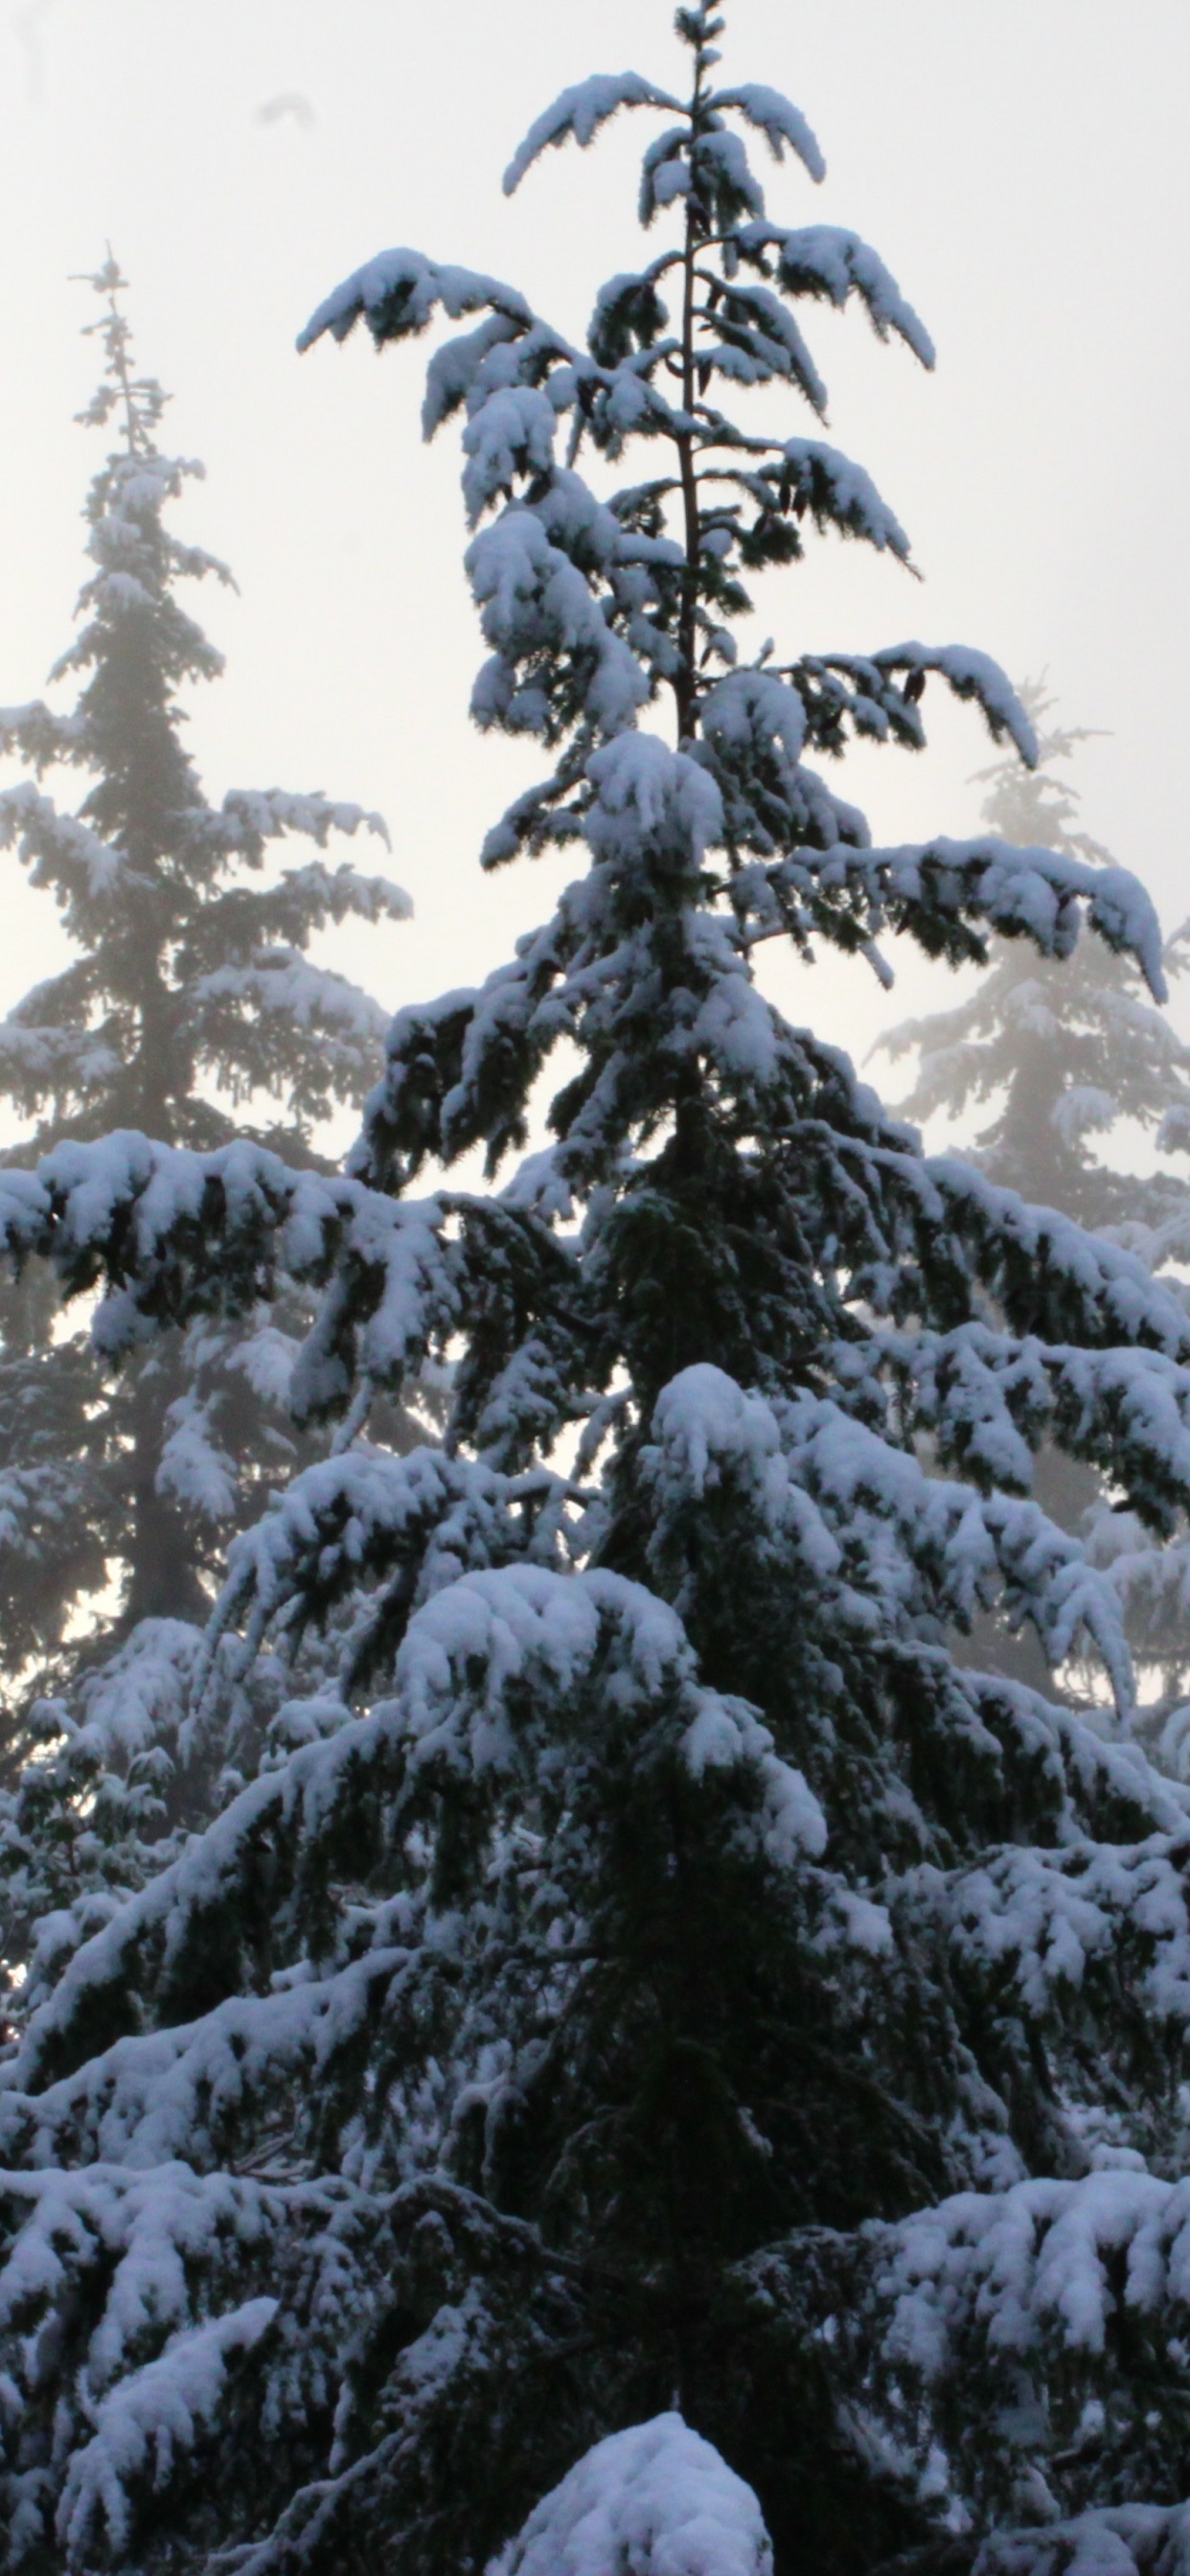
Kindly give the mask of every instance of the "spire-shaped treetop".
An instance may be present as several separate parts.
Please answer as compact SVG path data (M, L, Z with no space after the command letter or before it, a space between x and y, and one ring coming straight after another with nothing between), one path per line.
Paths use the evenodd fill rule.
M136 373L131 326L120 300L130 286L108 244L107 257L96 272L82 274L75 282L87 284L104 300L104 312L93 322L83 326L84 336L100 338L104 357L104 373L89 401L76 418L80 426L103 427L118 413L122 425L127 449L130 455L147 455L155 450L155 434L170 399L157 378Z
M436 315L485 317L432 358L422 419L427 437L463 407L469 573L492 656L477 679L471 710L480 726L539 736L556 756L553 775L518 799L484 844L486 865L580 834L595 791L591 753L636 725L643 708L671 693L680 745L716 783L743 941L782 926L803 946L811 930L856 950L888 921L955 959L983 953L973 914L1070 950L1079 895L1112 945L1140 943L1146 974L1162 990L1157 927L1133 888L1122 914L1120 872L1053 870L1052 854L1034 851L1011 892L986 842L866 856L867 826L800 764L802 753L838 755L850 734L922 747L921 695L929 672L981 706L993 734L1035 760L1034 731L1002 672L981 652L909 641L875 652L778 657L767 642L749 664L730 629L752 609L751 579L801 558L807 522L910 562L909 538L863 468L819 438L744 428L720 407L725 394L787 386L822 422L828 395L796 315L803 302L861 303L881 340L897 335L927 368L935 363L931 339L881 258L853 232L820 224L792 227L771 220L748 147L757 138L819 182L826 165L802 111L768 85L716 81L723 10L679 9L676 30L693 63L686 99L633 72L596 76L568 89L533 125L504 175L511 194L547 147L590 142L620 108L645 108L666 120L644 152L638 215L645 229L677 212L680 235L643 267L614 275L599 291L583 347L574 344L496 279L397 248L367 262L317 308L298 345L346 336L363 316L377 346L423 331ZM598 501L575 471L585 446L613 466L636 439L661 449L665 469ZM798 865L760 874L743 863L798 848Z
M220 677L224 658L178 595L184 584L210 578L234 589L232 573L216 555L175 535L169 517L188 480L205 477L202 463L162 451L157 434L170 396L137 365L124 301L128 283L112 253L86 283L102 303L84 334L99 339L104 365L95 393L77 417L85 427L116 433L84 503L90 571L77 601L78 631L49 674L51 686L77 677L78 695L67 709L38 700L0 708L0 753L21 755L35 775L0 793L0 848L15 846L36 887L52 889L77 960L29 993L0 1024L0 1089L40 1122L35 1142L43 1148L64 1132L96 1137L115 1127L140 1129L163 1141L214 1144L242 1127L244 1105L270 1096L287 1104L284 1132L305 1156L310 1128L339 1098L360 1096L385 1022L379 1008L304 954L316 933L351 913L373 920L407 914L409 899L386 879L310 860L263 883L271 843L296 835L325 848L332 834L387 833L380 816L320 794L234 788L216 805L208 800L185 740L187 684ZM81 771L88 784L72 814L40 789L46 771Z

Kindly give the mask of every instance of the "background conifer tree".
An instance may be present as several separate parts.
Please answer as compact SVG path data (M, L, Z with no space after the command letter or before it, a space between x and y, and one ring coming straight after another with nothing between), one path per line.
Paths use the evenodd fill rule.
M0 2092L0 2474L13 2560L37 2568L476 2571L682 2566L696 2576L978 2568L980 2576L1169 2576L1186 2554L1190 2243L1183 2076L1190 1976L1188 1793L1039 1693L954 1662L948 1632L983 1606L1035 1624L1055 1664L1089 1631L1128 1719L1130 1670L1114 1594L1028 1493L1033 1453L1049 1437L1109 1474L1158 1528L1190 1498L1190 1320L1145 1264L952 1158L927 1157L834 1051L757 994L752 955L770 935L866 950L889 928L963 959L995 928L1065 956L1083 922L1162 981L1158 926L1136 880L1081 856L987 838L882 850L816 767L855 729L916 744L928 674L972 697L1031 754L1029 725L995 666L956 647L741 663L731 636L754 573L797 560L809 521L904 555L903 533L860 469L816 438L740 426L720 404L741 383L824 401L797 307L857 295L881 332L930 348L885 268L853 234L770 219L746 147L754 133L822 173L805 118L774 91L719 75L720 15L680 9L686 95L628 73L578 85L534 125L508 176L627 106L660 112L641 207L674 230L649 266L611 281L579 346L499 282L401 250L376 258L326 301L306 338L366 320L379 343L467 316L431 363L426 425L463 410L470 573L490 651L474 700L479 720L542 738L553 765L489 837L489 863L556 837L584 862L550 918L482 988L399 1013L351 1170L296 1174L266 1150L97 1141L2 1177L6 1240L71 1283L102 1277L108 1340L250 1300L281 1258L328 1289L294 1379L294 1403L353 1435L235 1541L209 1655L344 1622L337 1675L279 1710L256 1778L60 1970L31 1978ZM445 1447L384 1457L359 1438L368 1402L445 1347L460 1350ZM482 1140L499 1187L414 1194L417 1172ZM539 1075L563 1036L579 1059L549 1108L549 1144L520 1161ZM653 701L676 717L677 747L639 721ZM652 474L605 489L626 447Z
M402 916L408 902L389 881L312 859L267 878L268 844L289 833L323 845L332 832L383 831L379 818L321 797L238 791L211 806L184 746L181 689L220 674L223 660L179 602L187 582L231 578L214 558L171 534L167 514L199 467L163 453L157 441L166 395L136 367L115 261L94 276L104 373L82 421L116 437L86 502L90 574L79 601L80 631L51 677L79 683L74 705L59 712L40 702L0 711L0 747L29 761L35 777L0 794L0 836L58 908L76 956L0 1021L0 1092L30 1131L4 1158L17 1166L121 1128L199 1150L262 1131L290 1163L317 1163L311 1135L330 1111L360 1102L380 1063L385 1014L363 992L304 953L326 922ZM285 1403L289 1370L311 1310L292 1285L230 1326L159 1339L114 1374L102 1347L64 1326L48 1273L28 1270L0 1294L0 1660L8 1712L3 1771L11 1789L27 1753L35 1693L56 1693L35 1719L43 1736L68 1727L55 1775L45 1768L0 1818L9 1951L53 1888L34 1857L50 1814L56 1870L74 1877L83 1804L88 1837L162 1819L162 1736L176 1735L178 1704L228 1530L256 1516L265 1488L324 1444L298 1440ZM85 784L75 810L64 810L41 789L45 772L74 770ZM95 1676L114 1643L121 1663L99 1688ZM67 1715L71 1676L80 1677L85 1706ZM100 1876L116 1866L104 1837Z
M1183 1177L1167 1167L1144 1175L1114 1170L1093 1144L1126 1120L1163 1144L1177 1142L1190 1110L1190 1050L1152 1003L1136 961L1096 943L1084 943L1068 963L1048 960L1017 942L996 941L990 971L964 1004L898 1026L879 1043L894 1059L915 1053L917 1078L902 1107L916 1119L944 1113L958 1123L989 1103L995 1113L974 1137L971 1150L989 1177L1146 1253L1155 1266L1184 1252L1190 1239L1190 1192ZM981 773L984 818L995 835L1112 865L1111 853L1076 826L1080 793L1064 769L1088 731L1055 723L1055 704L1041 683L1025 683L1020 699L1039 734L1039 760L1032 772L1010 756ZM1185 972L1189 924L1165 945L1166 975Z
M1173 1269L1172 1288L1190 1250L1190 1186L1175 1165L1140 1173L1106 1164L1097 1145L1126 1123L1166 1150L1183 1150L1190 1137L1190 1050L1150 999L1135 961L1098 943L1083 943L1068 964L1040 957L1020 943L996 941L988 975L962 1005L902 1024L879 1043L895 1058L916 1054L916 1081L902 1108L917 1119L946 1118L969 1126L973 1112L990 1105L995 1113L966 1147L989 1177L1126 1245L1156 1271ZM1036 1464L1035 1488L1052 1516L1085 1537L1097 1562L1111 1566L1126 1607L1130 1640L1145 1674L1153 1728L1174 1722L1166 1751L1181 1762L1187 1745L1182 1703L1190 1680L1190 1556L1185 1547L1155 1546L1134 1514L1120 1511L1100 1476L1050 1447ZM1025 683L1021 700L1040 735L1038 765L1031 772L1010 756L982 773L984 818L995 833L1112 865L1111 854L1076 826L1079 794L1065 769L1087 730L1061 725L1043 683ZM1027 1679L1040 1679L1036 1640L1000 1638L992 1651ZM1189 924L1165 944L1165 974L1177 978L1187 967ZM979 1622L975 1650L990 1651L987 1622Z

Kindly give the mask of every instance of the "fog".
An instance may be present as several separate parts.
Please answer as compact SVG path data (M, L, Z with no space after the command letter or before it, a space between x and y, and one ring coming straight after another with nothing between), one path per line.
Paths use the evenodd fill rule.
M6 252L0 275L6 397L0 417L0 702L34 696L67 637L82 566L79 509L102 442L71 424L99 369L84 286L109 240L129 277L140 358L174 393L165 441L207 463L183 521L235 569L240 596L208 593L197 608L228 657L227 678L193 698L192 742L208 785L313 786L381 808L393 829L393 870L418 908L412 927L337 934L326 950L392 1005L484 973L544 908L563 861L481 878L475 856L483 830L534 764L522 749L477 738L466 715L479 641L462 579L457 441L420 445L421 347L374 354L364 340L295 357L294 335L325 290L372 252L398 241L511 278L572 336L582 330L600 277L636 260L635 161L652 121L623 118L589 154L548 155L508 203L499 176L523 129L560 88L593 68L678 76L665 0L449 0L434 10L370 0L29 0L0 17L0 170ZM1170 928L1190 907L1183 783L1189 559L1186 114L1190 11L1174 0L730 0L726 69L785 88L811 117L829 162L820 190L789 166L767 174L777 219L840 222L872 239L937 340L937 373L876 341L861 318L811 311L807 331L832 394L829 437L865 464L910 531L924 582L831 541L768 588L760 621L787 649L864 649L911 636L981 645L1018 677L1046 669L1069 721L1110 729L1080 757L1085 824L1147 878ZM928 692L929 753L858 754L833 781L866 805L877 839L974 828L986 742L971 711L946 709ZM863 1054L881 1024L952 996L946 972L896 956L898 989L886 1002L865 967L770 968L786 1006ZM5 859L0 1005L8 1005L63 954L51 908ZM791 395L788 429L812 426Z

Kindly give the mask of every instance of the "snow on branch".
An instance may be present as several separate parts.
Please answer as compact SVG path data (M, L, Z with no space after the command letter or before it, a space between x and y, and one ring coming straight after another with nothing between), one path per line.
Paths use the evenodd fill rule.
M741 385L765 384L783 377L795 382L819 417L826 415L827 393L796 320L765 287L734 283L724 288L713 315L699 316L708 330L717 325L724 336L718 341L699 341L699 364L721 377Z
M815 182L821 182L826 176L826 161L804 114L784 95L768 85L752 83L716 91L707 102L708 112L736 109L752 126L764 132L774 159L781 162L787 144Z
M219 2419L225 2397L231 2356L250 2353L275 2318L279 2301L264 2294L176 2334L156 2358L121 2377L94 2405L94 2435L71 2458L55 2525L70 2562L81 2564L96 2542L123 2555L133 2529L129 2490L141 2483L162 2487L173 2470L176 2456L194 2450Z
M122 1905L110 1920L77 1948L45 2001L31 2015L18 2055L5 2067L0 2103L12 2095L12 2118L23 2119L22 2096L45 2089L87 2063L92 2056L97 2009L107 2016L102 2026L115 2042L143 2027L144 2013L134 2000L134 1990L151 1991L166 1983L173 2001L175 2024L196 2017L200 1992L189 1983L205 1935L210 1959L205 2002L212 1993L217 1963L211 1944L223 1907L245 1905L259 1861L262 1837L276 1836L292 1872L295 1830L300 1833L303 1794L311 1758L329 1751L326 1744L299 1749L284 1776L267 1771L247 1786L199 1837L191 1837L176 1858ZM220 1952L226 1995L235 1996L239 1986L238 1938ZM332 1742L355 1754L367 1737L367 1721L344 1725ZM123 2063L108 2049L109 2064L100 2077L100 2105L109 2103ZM138 2060L134 2058L129 2074L139 2084ZM175 2037L167 2057L177 2057L179 2043Z
M439 306L450 319L489 306L526 329L533 319L530 308L519 292L482 273L433 262L411 249L396 248L379 254L355 271L321 303L298 338L297 347L303 353L328 331L340 343L363 316L377 346L389 340L418 334L428 326Z
M472 714L482 727L498 724L509 730L551 734L549 702L541 687L518 685L518 662L547 648L571 657L583 681L582 703L602 733L613 735L632 723L650 693L649 679L629 645L609 626L589 583L563 550L552 543L537 513L516 503L474 538L464 560L486 640L495 648L494 658L480 671L472 697ZM507 449L486 450L481 471L503 470Z
M826 1827L821 1808L801 1773L775 1755L771 1736L746 1703L698 1684L695 1660L674 1611L644 1588L597 1568L566 1576L524 1564L464 1578L431 1599L411 1624L396 1664L411 1771L434 1783L461 1776L510 1792L542 1763L542 1788L557 1766L550 1702L595 1687L592 1714L578 1734L637 1737L642 1727L660 1744L671 1733L681 1768L696 1782L723 1772L750 1776L755 1788L757 1845L775 1867L788 1868L825 1847Z
M977 1730L995 1750L1000 1781L1018 1783L1024 1764L1032 1782L1037 1832L1048 1844L1089 1849L1089 1838L1133 1843L1149 1835L1184 1833L1190 1811L1190 1789L1155 1768L1134 1737L1105 1737L1097 1721L1084 1719L1067 1707L997 1673L983 1673L967 1665L955 1668L954 1679L973 1716ZM1016 1830L1020 1817L1015 1807L992 1823L991 1832Z
M1174 2029L1190 2031L1190 1910L1186 1897L1190 1826L1184 1818L1175 1834L1154 1834L1132 1847L1081 1840L1065 1852L1007 1847L976 1868L957 1872L948 1882L941 1908L956 1965L967 1978L996 1988L1002 2009L1008 1992L1035 2023L1063 2016L1072 2031L1075 2016L1093 2023L1098 2008L1108 2018L1116 1981L1126 1974L1134 2004L1143 2012L1157 2041Z
M545 1446L585 1407L566 1388L561 1362L584 1344L581 1322L558 1321L576 1287L575 1257L534 1208L461 1194L401 1202L355 1178L294 1169L265 1148L242 1139L206 1154L155 1145L136 1132L120 1132L98 1144L60 1144L35 1172L0 1170L0 1241L17 1264L32 1254L52 1262L69 1295L106 1283L90 1325L93 1345L110 1361L164 1327L207 1314L243 1315L273 1295L278 1274L326 1290L289 1382L291 1407L299 1423L350 1411L348 1437L354 1436L378 1387L397 1391L430 1352L441 1355L469 1313L485 1310L484 1362L477 1372L462 1370L458 1383L459 1420L496 1466L510 1466L540 1436Z
M779 463L761 469L757 483L771 483L783 497L786 485L793 503L808 510L819 526L832 525L844 533L862 537L878 551L889 550L907 563L910 549L908 537L866 471L841 452L823 442L796 438L784 442Z
M295 1031L355 1043L365 1068L384 1036L389 1017L380 1004L333 970L313 965L297 951L281 948L259 950L249 964L228 964L196 978L193 987L193 1024L207 1039L213 1055L217 1055L220 1023L229 1010L243 1037L243 1023L264 1024L271 1017L283 1019ZM244 1048L245 1060L251 1061L252 1048Z
M993 2533L978 2554L978 2576L1183 2576L1190 2567L1190 2503L1171 2505L1135 2503L1092 2508L1074 2518Z
M276 1270L320 1286L330 1277L337 1253L367 1285L361 1306L349 1321L332 1297L303 1353L295 1401L317 1410L346 1395L354 1378L347 1352L357 1352L365 1372L385 1383L423 1348L423 1333L450 1328L456 1294L450 1254L442 1239L448 1211L437 1200L401 1205L351 1179L294 1169L268 1150L241 1139L206 1155L155 1144L128 1130L94 1144L62 1143L33 1171L0 1172L0 1240L18 1261L33 1254L52 1261L69 1294L107 1281L91 1327L96 1346L113 1358L165 1322L181 1322L198 1312L250 1309L270 1292Z
M590 144L600 127L623 106L652 106L681 114L681 101L632 71L616 75L595 75L564 90L550 108L537 118L504 173L504 194L514 193L525 173L546 148L561 146L570 136L584 148Z
M240 1991L241 1946L236 1924L268 1847L272 1916L282 1943L288 1904L316 1886L328 1850L352 1850L354 1875L363 1880L392 1843L470 1784L475 1867L484 1875L491 1841L522 1811L538 1829L591 1811L606 1766L658 1767L712 1802L728 1787L741 1810L737 1838L759 1867L783 1876L824 1851L827 1828L820 1804L802 1774L775 1752L772 1736L748 1703L701 1685L693 1652L675 1611L641 1586L598 1568L567 1575L525 1562L463 1575L427 1598L410 1620L396 1659L393 1694L357 1720L338 1704L329 1731L307 1725L281 1771L265 1771L74 1954L48 1998L32 2015L19 2053L5 2074L15 2117L26 2118L16 2098L65 2078L91 2055L98 2014L114 2038L142 2029L150 1997L158 1997L173 2023ZM558 1711L567 1707L566 1758L559 1760Z
M968 2350L981 2348L996 2374L1009 2376L1063 2353L1101 2358L1132 2317L1142 2335L1186 2321L1190 2265L1190 2181L1166 2181L1144 2171L1107 2169L1078 2180L1028 2179L1001 2193L963 2193L901 2224L867 2230L879 2271L881 2300L887 2305L886 2354L910 2378L934 2382Z
M351 2047L373 2011L377 1987L392 1989L410 1967L416 1941L418 1908L411 1900L380 1909L390 1929L404 1915L409 1944L374 1941L362 1957L337 1963L330 1973L280 1985L267 1995L231 1995L195 2019L122 2036L71 2073L34 2091L0 2089L0 2156L34 2167L67 2163L143 2166L180 2160L199 2169L236 2156L279 2087L289 2083L310 2087L329 2082L336 2054ZM326 1701L284 1709L274 1727L275 1745L297 1738L299 1713L313 1741Z
M879 337L886 338L894 330L927 368L935 366L935 352L930 336L880 257L855 233L834 227L814 226L790 230L759 219L736 227L731 238L745 259L771 274L770 252L775 254L775 272L782 289L790 295L826 299L840 309L853 292L859 296Z
M1190 1362L1190 1319L1176 1292L1154 1279L1145 1264L1134 1255L1088 1233L1057 1210L1031 1206L1013 1192L996 1186L962 1156L915 1159L897 1157L898 1171L928 1227L945 1227L967 1246L971 1269L1001 1301L1011 1329L1027 1333L1040 1329L1054 1343L1076 1342L1089 1351L1134 1344L1164 1352L1184 1365Z
M1189 2391L1190 2184L1145 2171L1137 2154L1102 2146L1099 2167L1078 2178L1030 2178L953 2194L899 2222L868 2221L851 2237L794 2235L741 2265L739 2279L764 2312L826 2335L856 2375L848 2419L883 2460L893 2458L905 2480L929 2477L952 2525L989 2534L971 2561L976 2576L1180 2576L1190 2508L1167 2504L1097 2505L1069 2521L1057 2505L1073 2469L1077 2492L1112 2492L1115 2446L1144 2407L1148 2429L1167 2421L1176 2459Z
M953 1619L966 1628L979 1610L1001 1604L1012 1626L1030 1618L1052 1666L1061 1666L1084 1633L1101 1656L1122 1714L1131 1709L1135 1686L1117 1598L1109 1581L1087 1563L1081 1547L1031 1503L927 1475L912 1452L892 1445L826 1398L803 1396L777 1404L744 1392L720 1370L705 1364L685 1369L659 1400L641 1469L655 1518L649 1560L669 1590L684 1556L692 1513L710 1486L728 1486L756 1523L756 1546L767 1557L784 1556L793 1585L819 1591L839 1629L861 1639L912 1635L918 1618Z
M76 1514L86 1508L88 1479L86 1465L50 1461L0 1466L0 1554L6 1586L34 1579L45 1548L45 1523L67 1526Z
M86 761L92 749L90 729L86 717L78 713L67 715L55 713L41 700L20 706L0 708L0 752L15 753L30 761L38 775L56 763Z
M398 1599L385 1595L353 1634L343 1685L349 1689L357 1671L373 1663L382 1636L395 1647L402 1619L462 1573L495 1566L528 1552L548 1564L556 1558L560 1508L571 1488L545 1471L509 1480L483 1464L424 1447L401 1457L355 1450L317 1463L293 1479L258 1522L230 1543L226 1583L215 1614L214 1633L250 1613L249 1640L255 1645L271 1622L322 1618L335 1603L365 1585L381 1586L398 1576Z
M392 847L385 818L354 803L331 799L319 794L236 789L228 792L217 814L202 818L207 834L220 848L241 853L256 864L268 842L292 833L312 840L324 848L332 832L350 836L365 829ZM408 912L408 899L393 889Z
M60 1094L73 1090L81 1092L98 1083L108 1081L118 1072L124 1060L101 1030L45 1025L23 1016L34 997L28 997L15 1014L0 1022L0 1074L12 1097L31 1108L37 1106L51 1088Z
M922 1328L913 1335L881 1335L865 1346L841 1346L835 1360L844 1385L863 1389L865 1405L872 1401L873 1380L884 1377L915 1430L928 1431L944 1459L984 1483L1028 1491L1034 1452L1055 1437L1066 1452L1096 1462L1141 1510L1168 1534L1179 1511L1190 1511L1190 1367L1159 1350L1127 1347L1089 1350L1004 1333L974 1319L944 1335Z
M289 2195L223 2174L198 2176L183 2162L161 2160L134 2172L101 2162L79 2169L0 2173L0 2200L7 2243L0 2273L0 2350L4 2355L6 2495L10 2544L41 2528L42 2478L35 2502L8 2446L11 2427L36 2444L47 2396L30 2319L74 2345L69 2397L58 2423L74 2437L58 2450L56 2535L63 2565L125 2564L143 2502L187 2471L224 2409L231 2375L261 2344L278 2310L277 2297L251 2287L264 2276L286 2225L295 2236L333 2218L333 2198L316 2189Z
M934 671L944 678L957 697L975 699L982 709L994 740L1009 736L1028 766L1033 766L1039 757L1036 733L1018 695L997 663L983 652L964 646L928 647L915 641L877 651L871 658L877 670L925 675Z
M1098 866L1042 846L1022 848L986 835L962 841L941 837L929 843L869 849L841 841L822 850L804 847L766 873L774 898L805 895L826 899L815 925L830 933L829 899L836 895L862 901L866 937L878 936L886 925L913 932L929 951L945 948L946 923L981 920L1004 936L1029 936L1044 955L1067 957L1075 949L1081 915L1111 949L1134 956L1158 1001L1166 997L1160 928L1151 898L1139 879L1124 869ZM737 892L737 907L744 919L753 908L763 935L763 893L759 882L749 879ZM738 822L755 842L749 808L736 798ZM719 683L707 708L712 725L725 683Z
M21 862L30 867L34 885L60 881L73 890L76 885L93 900L113 891L127 866L126 854L103 839L75 817L60 812L50 798L44 796L29 782L0 792L0 847L16 846Z

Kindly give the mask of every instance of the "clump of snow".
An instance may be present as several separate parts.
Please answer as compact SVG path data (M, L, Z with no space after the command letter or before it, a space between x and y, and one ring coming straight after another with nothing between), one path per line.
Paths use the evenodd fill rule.
M522 693L514 707L515 663L548 643L590 665L585 701L602 734L614 734L632 722L649 689L635 655L607 624L585 576L549 538L538 514L518 501L474 539L465 560L485 637L496 649L496 660L481 671L473 693L472 711L480 725L503 723L519 730L546 731L549 711L540 691ZM477 469L498 474L512 470L510 450L498 441L491 448L477 447ZM481 475L474 486L477 495L485 490Z
M518 2536L493 2563L488 2576L771 2576L772 2550L755 2494L675 2411L612 2435L595 2445L532 2513Z
M674 753L657 736L632 733L602 747L588 762L588 774L598 794L585 828L596 858L614 861L636 855L641 840L671 838L696 866L722 829L722 804L718 789L702 767L682 753Z

